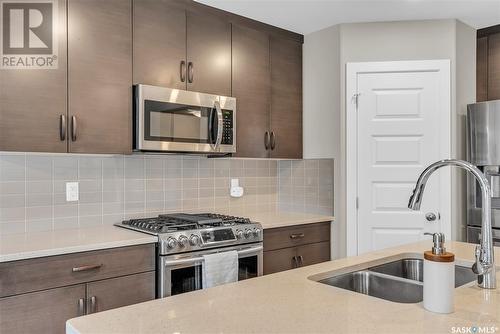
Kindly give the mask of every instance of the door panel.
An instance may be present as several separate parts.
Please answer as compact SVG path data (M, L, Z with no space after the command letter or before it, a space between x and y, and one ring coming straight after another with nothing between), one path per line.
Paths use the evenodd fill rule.
M271 130L275 135L275 148L271 150L271 157L276 158L302 158L302 44L294 41L271 37L270 42L271 84Z
M189 82L189 72L187 90L226 96L231 96L231 24L224 19L206 14L194 13L187 11L187 61L192 63L192 83Z
M54 152L67 152L67 141L60 139L60 115L67 116L67 91L66 87L67 81L66 58L67 54L66 31L66 1L60 0L58 4L58 69L38 69L34 70L22 69L0 69L0 150L5 151Z
M297 256L299 260L300 266L307 266L331 260L330 259L330 242L323 242L310 244L297 247Z
M80 284L72 286L19 295L0 299L0 333L20 333L27 334L52 333L56 334L61 333L65 333L65 323L68 319L83 315L83 308L79 310L79 299L84 300L85 296L85 284Z
M500 33L495 34L488 36L488 68L487 66L488 74L488 89L487 100L493 100L500 99Z
M488 100L487 92L488 90L488 37L477 38L476 63L477 61L476 74L476 98L477 102L480 102Z
M277 250L269 251L264 252L263 257L263 271L264 275L274 273L291 269L297 268L298 264L296 259L297 251L297 247L286 248Z
M148 272L99 281L93 282L87 284L87 313L93 313L129 305L155 299L155 271Z
M181 80L181 61L186 61L186 18L184 6L170 0L134 0L133 63L133 84L144 84L181 89L186 89L187 80L185 80L186 68L184 63L183 71L184 81Z
M232 92L237 101L237 138L236 142L237 148L235 156L244 157L264 158L268 157L269 153L265 146L265 134L269 129L270 101L270 77L269 54L269 37L267 33L240 26L232 25Z
M426 188L421 211L410 211L407 207L408 200L419 175L427 165L441 159L448 158L449 152L442 151L442 132L449 126L442 120L450 110L444 110L441 101L449 95L449 91L442 91L443 73L435 70L424 71L397 71L357 72L357 83L359 98L357 114L357 177L359 205L357 220L358 224L358 252L365 252L420 240L424 232L437 232L444 231L442 221L427 222L424 216L426 212L445 212L450 190L442 187L449 184L449 169L440 171L431 177Z
M79 153L130 153L132 149L131 127L132 111L131 107L132 97L132 14L131 1L127 0L68 0L68 7L69 91L69 117L76 117L76 140L69 140L69 151Z

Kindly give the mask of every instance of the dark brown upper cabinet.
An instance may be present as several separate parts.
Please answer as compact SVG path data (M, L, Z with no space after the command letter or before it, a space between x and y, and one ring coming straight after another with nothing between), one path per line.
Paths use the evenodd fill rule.
M188 90L227 96L231 96L231 24L222 17L203 12L189 10L184 2L180 1L134 0L134 73L133 80L134 84L141 83Z
M86 153L130 153L132 149L132 132L131 128L132 114L132 7L131 0L68 0L68 99L69 152Z
M66 31L66 1L60 0L58 4L57 47L58 67L54 69L0 69L0 150L9 151L54 152L67 152L66 132L61 134L60 120L65 121L67 114L66 104L67 100L67 92L66 88L67 82L66 59L67 54Z
M186 18L184 6L177 2L169 0L134 0L133 5L134 11L133 30L133 80L134 84L147 84L179 89L186 89Z
M231 24L222 18L205 14L194 13L187 10L187 86L188 90L227 96L231 96Z
M287 39L272 36L270 40L271 93L271 115L270 156L273 158L302 158L302 47L302 43Z
M488 100L493 100L500 99L500 32L488 36L488 54L487 58L488 84L487 96Z
M269 157L269 147L270 131L269 127L270 117L270 97L271 93L270 80L269 47L269 35L265 32L232 24L232 91L237 100L237 136L236 140L237 148L235 156L265 158Z

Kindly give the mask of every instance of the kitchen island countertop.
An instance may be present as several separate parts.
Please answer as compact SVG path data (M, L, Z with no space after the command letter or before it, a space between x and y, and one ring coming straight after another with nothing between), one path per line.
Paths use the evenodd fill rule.
M485 333L498 333L500 325L500 290L482 290L473 281L455 290L455 312L451 314L436 314L423 310L422 303L408 304L396 303L322 284L315 281L336 274L366 268L370 266L406 257L422 257L423 251L431 248L430 240L337 260L198 291L165 298L67 320L67 333L73 334L106 333L391 333L466 333L462 330L481 330ZM474 245L458 242L447 242L447 250L455 253L458 265L470 265L473 260ZM496 258L500 259L500 249L495 248Z

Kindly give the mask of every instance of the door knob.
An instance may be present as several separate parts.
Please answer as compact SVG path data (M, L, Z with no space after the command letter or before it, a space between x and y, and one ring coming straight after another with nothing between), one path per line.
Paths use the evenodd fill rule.
M436 220L437 218L436 214L432 212L429 212L425 214L425 217L427 221L431 222Z

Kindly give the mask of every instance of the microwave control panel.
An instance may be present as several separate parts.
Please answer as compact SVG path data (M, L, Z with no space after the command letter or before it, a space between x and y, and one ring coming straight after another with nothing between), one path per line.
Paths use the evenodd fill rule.
M233 112L229 110L222 110L223 118L223 132L221 144L224 145L232 145L233 143Z

